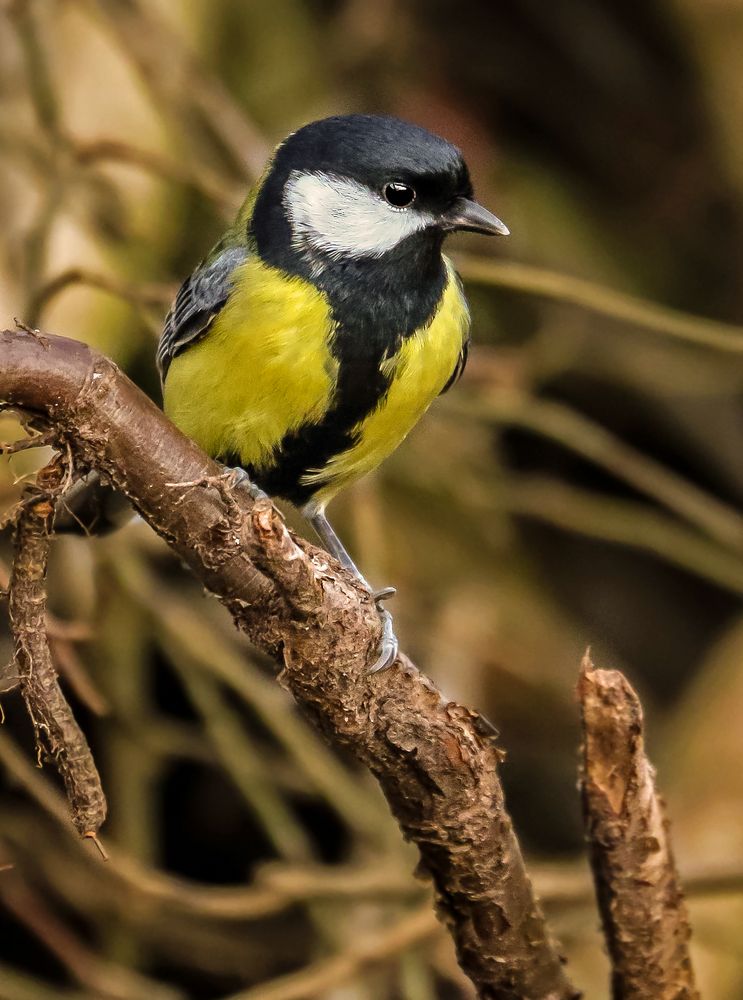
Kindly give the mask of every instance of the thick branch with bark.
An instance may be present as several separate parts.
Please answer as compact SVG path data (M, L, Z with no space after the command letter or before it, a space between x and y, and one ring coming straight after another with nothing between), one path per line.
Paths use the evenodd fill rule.
M642 709L637 694L619 671L595 669L588 656L584 657L578 689L581 705L583 732L583 751L581 785L585 821L599 906L612 964L612 989L614 1000L698 1000L688 947L691 930L671 846L669 828L662 800L655 789L655 772L645 753Z
M282 664L281 681L330 740L351 750L377 777L404 835L418 845L422 865L436 887L439 914L452 932L462 967L475 984L481 997L493 1000L566 1000L579 996L567 978L536 901L504 802L498 771L500 753L474 713L447 700L404 656L386 673L370 676L367 671L379 640L379 622L370 596L324 552L289 533L277 511L267 502L254 503L196 445L178 432L155 406L112 363L76 341L5 330L0 336L0 400L45 417L83 466L98 469L116 486L230 611L238 627Z

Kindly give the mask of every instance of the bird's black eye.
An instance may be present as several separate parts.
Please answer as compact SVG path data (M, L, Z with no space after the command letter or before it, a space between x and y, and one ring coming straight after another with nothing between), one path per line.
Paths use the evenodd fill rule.
M386 184L383 190L384 197L391 206L398 208L405 208L411 205L415 199L416 195L414 188L403 182L397 181L393 181Z

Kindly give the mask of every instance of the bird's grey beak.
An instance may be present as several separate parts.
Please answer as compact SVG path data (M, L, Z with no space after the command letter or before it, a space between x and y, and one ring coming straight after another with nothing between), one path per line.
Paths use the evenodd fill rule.
M508 236L510 232L506 225L492 213L475 201L463 197L457 199L450 209L443 216L444 225L447 230L465 230L490 235L498 234Z

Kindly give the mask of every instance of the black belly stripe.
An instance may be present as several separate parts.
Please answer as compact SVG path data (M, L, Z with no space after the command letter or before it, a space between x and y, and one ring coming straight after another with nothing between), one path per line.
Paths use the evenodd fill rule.
M353 430L382 400L390 385L390 378L383 375L380 368L384 353L370 351L350 359L343 346L353 346L356 339L344 330L338 330L334 339L333 351L339 359L338 380L331 406L320 422L306 425L286 435L275 452L273 464L267 468L247 470L269 495L284 497L299 506L306 504L318 488L318 484L308 485L300 482L306 473L325 467L329 459L352 446L354 439Z
M272 462L260 468L245 467L252 479L270 495L284 498L300 507L307 503L323 483L303 484L302 479L308 473L325 467L330 459L354 445L354 428L383 401L391 380L381 370L382 363L398 351L403 339L430 323L442 298L447 276L441 253L441 237L431 232L413 236L380 259L354 259L330 264L319 278L310 274L306 261L295 256L267 262L312 281L329 299L335 328L330 346L338 364L338 379L330 407L321 421L306 425L286 435L274 453ZM223 455L222 460L231 465L241 465L238 455Z

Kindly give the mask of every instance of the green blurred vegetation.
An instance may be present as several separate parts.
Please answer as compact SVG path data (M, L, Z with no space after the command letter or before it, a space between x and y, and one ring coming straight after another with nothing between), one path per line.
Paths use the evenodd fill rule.
M621 667L641 690L682 873L688 873L696 960L703 996L735 1000L743 994L743 670L743 254L743 4L740 0L562 1L410 0L8 0L0 11L0 297L4 324L15 317L97 345L158 399L153 347L172 291L217 237L271 148L289 129L323 114L355 110L393 113L431 127L464 148L480 200L506 219L514 236L494 246L463 236L453 250L469 287L476 344L466 376L377 475L337 501L335 518L370 580L397 585L396 615L403 646L448 694L482 710L501 730L509 802L576 980L590 997L607 996L606 968L587 885L575 784L577 714L573 690L581 653L590 642L596 663ZM6 1000L324 997L333 1000L421 999L470 997L445 935L428 918L428 895L371 779L329 749L298 716L270 672L144 524L136 523L109 540L57 542L51 584L57 666L96 754L110 803L107 865L72 837L52 767L37 771L29 724L16 691L4 694L0 755L6 773L0 822L0 890L0 997ZM8 508L42 457L26 452L0 465L0 503ZM18 426L2 417L0 439L11 440ZM0 663L10 659L7 633L1 632Z

